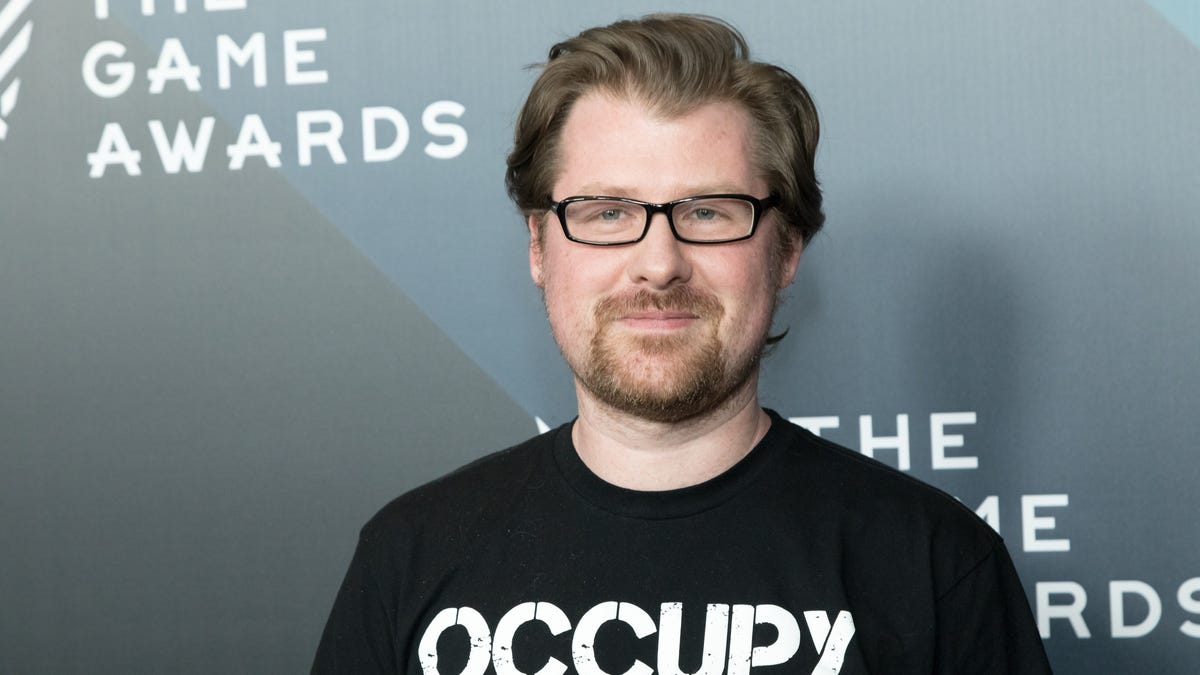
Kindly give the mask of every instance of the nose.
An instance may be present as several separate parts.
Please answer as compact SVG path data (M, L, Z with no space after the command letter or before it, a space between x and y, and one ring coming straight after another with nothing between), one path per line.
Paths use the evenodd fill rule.
M691 275L691 264L685 249L686 245L675 238L671 230L665 214L657 213L652 217L650 227L644 239L631 246L627 272L631 281L638 285L660 290L668 288L673 285L687 282Z

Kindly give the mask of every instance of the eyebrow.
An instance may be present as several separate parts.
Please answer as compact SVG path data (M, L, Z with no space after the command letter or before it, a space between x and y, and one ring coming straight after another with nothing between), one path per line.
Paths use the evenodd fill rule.
M589 183L580 187L576 195L599 196L607 196L628 198L639 190L637 188L610 184ZM710 184L690 187L684 190L676 190L672 191L681 194L673 199L679 199L698 195L713 194L745 193L746 189L736 187L731 184L722 183L720 184Z

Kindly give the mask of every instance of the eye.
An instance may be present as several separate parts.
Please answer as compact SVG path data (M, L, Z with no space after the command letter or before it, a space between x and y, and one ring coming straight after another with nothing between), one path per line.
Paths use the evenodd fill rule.
M635 221L640 217L640 213L636 214L630 205L621 202L598 200L587 200L573 203L568 206L567 215L570 220L578 224L607 225L622 224Z
M710 201L705 201L686 205L682 205L684 209L676 215L680 221L698 224L709 224L728 221L731 216L729 208Z

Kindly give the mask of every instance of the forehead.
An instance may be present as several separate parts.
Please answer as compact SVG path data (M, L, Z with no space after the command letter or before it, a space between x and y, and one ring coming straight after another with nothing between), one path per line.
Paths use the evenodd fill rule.
M664 116L642 101L601 92L591 92L581 97L571 109L561 135L558 174L554 187L554 199L579 194L607 194L661 202L701 193L734 192L765 196L765 183L753 165L751 151L752 128L749 115L737 104L722 101L710 102L679 115Z

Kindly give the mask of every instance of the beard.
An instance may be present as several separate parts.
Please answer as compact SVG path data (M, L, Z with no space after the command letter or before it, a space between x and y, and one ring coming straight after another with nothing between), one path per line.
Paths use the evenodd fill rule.
M757 347L740 356L725 353L718 330L726 312L716 297L683 285L661 293L641 290L629 295L609 297L600 301L594 309L595 332L589 341L585 364L569 363L580 383L599 400L619 411L655 422L676 423L710 412L728 400L757 370L766 340L765 330ZM616 325L622 316L645 310L683 311L699 316L697 330L669 334L623 335Z

